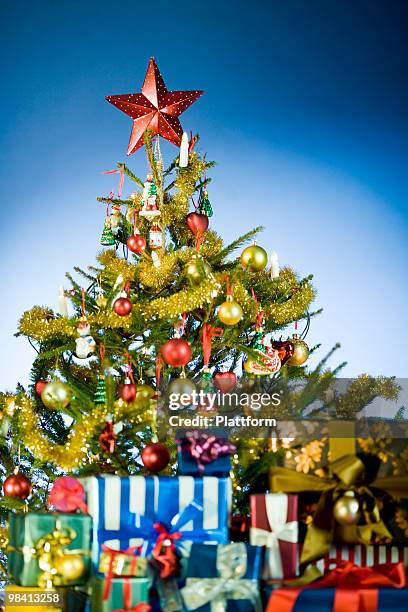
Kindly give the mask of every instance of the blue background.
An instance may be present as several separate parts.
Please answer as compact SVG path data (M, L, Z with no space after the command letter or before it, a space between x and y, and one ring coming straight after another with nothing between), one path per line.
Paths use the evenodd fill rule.
M91 264L98 249L105 211L95 198L116 188L117 179L100 173L124 159L132 120L104 101L104 95L140 91L149 57L154 54L169 89L204 89L207 93L181 117L183 128L201 133L201 144L218 163L209 195L216 213L212 224L228 241L259 223L267 227L259 242L269 250L276 249L282 264L291 264L302 276L313 272L318 293L315 307L324 307L324 313L313 321L309 344L322 342L321 357L339 340L342 346L330 363L347 360L346 376L361 373L406 375L407 261L408 56L407 52L408 4L399 1L303 0L175 2L44 0L35 2L16 0L2 2L1 27L0 167L2 211L1 260L2 264L0 388L12 388L18 380L25 382L34 353L25 340L13 338L19 315L36 303L58 308L58 286L64 283L64 273L75 266ZM126 160L137 174L145 175L146 163L143 149ZM164 148L167 159L177 151L171 145Z

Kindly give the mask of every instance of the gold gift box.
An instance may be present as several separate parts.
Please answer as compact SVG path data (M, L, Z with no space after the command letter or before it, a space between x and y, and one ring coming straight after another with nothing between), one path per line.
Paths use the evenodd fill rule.
M5 588L5 608L6 612L63 612L64 608L64 596L62 592L54 590L46 590L42 588L27 587L15 585L7 585ZM55 602L55 606L48 600L57 595L59 603Z

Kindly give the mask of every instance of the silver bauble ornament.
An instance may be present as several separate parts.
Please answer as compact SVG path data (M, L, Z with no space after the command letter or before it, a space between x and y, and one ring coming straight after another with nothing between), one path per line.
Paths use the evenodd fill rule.
M192 380L185 377L180 377L172 380L169 385L168 390L169 395L177 396L178 401L183 395L186 404L188 399L189 403L192 403L193 394L196 390L196 385ZM181 404L180 407L184 407Z

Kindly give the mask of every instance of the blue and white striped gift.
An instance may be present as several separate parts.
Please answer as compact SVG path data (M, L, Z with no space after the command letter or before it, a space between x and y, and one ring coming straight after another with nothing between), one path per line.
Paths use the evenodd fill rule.
M105 475L80 479L86 491L86 499L89 513L93 519L92 558L97 566L103 542L113 549L125 549L131 546L143 545L145 555L149 554L154 544L151 536L146 539L147 527L155 522L159 522L182 533L181 546L188 542L206 542L226 543L228 539L228 528L231 503L231 483L229 478L181 476L177 477L159 476L133 476L123 477L111 475Z

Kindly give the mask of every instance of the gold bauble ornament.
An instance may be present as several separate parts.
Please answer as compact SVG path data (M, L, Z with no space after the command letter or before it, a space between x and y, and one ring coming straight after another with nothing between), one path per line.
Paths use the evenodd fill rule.
M95 299L95 301L98 307L100 308L104 308L107 304L107 299L103 293L98 293Z
M245 248L241 255L240 259L241 263L244 268L255 272L263 270L266 266L268 262L268 256L266 251L261 247L255 244L246 248Z
M137 383L136 386L136 396L134 401L137 402L143 402L148 401L153 398L156 392L155 391L151 386L143 383Z
M41 397L44 404L48 409L62 410L68 406L72 398L72 391L68 385L58 380L54 380L46 384L41 393Z
M239 303L235 301L231 295L228 295L226 301L221 304L219 308L217 316L220 321L226 325L235 325L242 319L243 315L243 311Z
M196 390L196 385L191 379L181 376L172 380L169 385L168 391L169 395L172 394L177 395L179 399L183 395L190 398L190 404L192 400L192 395Z
M307 360L309 356L309 348L305 341L301 339L298 334L293 334L291 341L294 346L294 350L293 354L286 363L286 365L295 366L299 366L304 364Z
M185 268L185 272L192 284L198 284L203 281L206 277L211 271L209 264L205 261L201 255L194 255L190 261L186 264Z
M337 499L334 505L333 514L336 521L341 525L353 525L357 524L361 516L359 500L356 497L354 491L345 491L343 495Z
M85 569L84 558L79 554L61 554L63 555L57 556L54 562L54 567L60 577L61 576L64 582L72 582L79 579L83 574Z

